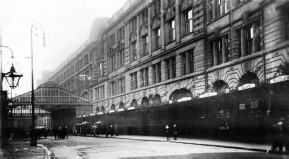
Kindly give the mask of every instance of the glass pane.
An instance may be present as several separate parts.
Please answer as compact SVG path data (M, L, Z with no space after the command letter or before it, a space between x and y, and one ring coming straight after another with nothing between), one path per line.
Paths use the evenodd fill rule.
M175 27L175 23L174 19L171 23L171 29L174 29Z
M189 18L187 19L192 19L192 10L189 10L188 13L187 17Z

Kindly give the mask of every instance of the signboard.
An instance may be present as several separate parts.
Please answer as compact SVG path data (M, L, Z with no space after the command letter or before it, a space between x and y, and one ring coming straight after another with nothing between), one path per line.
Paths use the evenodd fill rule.
M280 76L270 80L270 84L281 82L289 80L289 75L282 75L284 76Z
M258 108L258 100L252 100L254 101L250 101L250 107L253 108L251 109Z
M123 110L125 109L122 108L118 109L118 112L125 111Z
M132 110L136 108L134 107L128 107L128 110Z
M207 93L202 94L198 97L201 98L203 98L212 96L216 96L217 94L217 92L209 92Z
M243 90L253 88L257 85L253 83L249 83L251 84L245 84L239 87L238 86L238 90Z
M191 97L184 97L182 98L177 100L177 102L181 102L191 100Z
M245 110L245 104L240 104L239 107L240 110Z

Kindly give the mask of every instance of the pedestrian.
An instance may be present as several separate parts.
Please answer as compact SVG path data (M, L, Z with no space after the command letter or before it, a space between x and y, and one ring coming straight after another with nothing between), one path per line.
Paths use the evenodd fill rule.
M111 136L113 136L113 130L114 130L112 125L111 124L110 131Z
M66 135L66 136L68 140L68 130L67 126L65 126L64 131Z
M173 129L174 136L174 140L177 140L177 128L175 123Z
M166 129L166 133L167 141L170 141L170 135L169 132L170 134L169 127L167 124L165 128Z
M118 136L118 128L116 123L115 126L115 135Z
M58 132L58 130L56 126L53 128L53 133L56 141L57 138Z
M272 133L273 139L271 150L274 151L277 147L280 154L283 150L283 146L285 141L284 142L285 138L284 123L285 118L280 118L280 120L276 123L271 126Z

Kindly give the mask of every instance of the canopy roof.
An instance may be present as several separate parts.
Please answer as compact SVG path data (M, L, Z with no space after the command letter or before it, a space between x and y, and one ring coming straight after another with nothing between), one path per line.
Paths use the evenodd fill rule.
M61 86L52 82L48 82L41 85L35 90L34 89L35 101L35 106L50 111L55 109L68 108L75 108L75 106L91 106L91 104L89 100L79 96L60 87ZM13 106L26 106L31 105L31 91L18 96L17 96L12 99L13 103Z

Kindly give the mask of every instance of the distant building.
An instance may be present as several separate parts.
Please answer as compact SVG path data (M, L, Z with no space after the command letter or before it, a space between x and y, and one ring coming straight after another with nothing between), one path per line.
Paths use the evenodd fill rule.
M46 70L42 70L41 73L42 78L41 79L37 79L37 86L35 87L39 87L42 83L43 84L47 81L48 81L52 73L51 71Z

